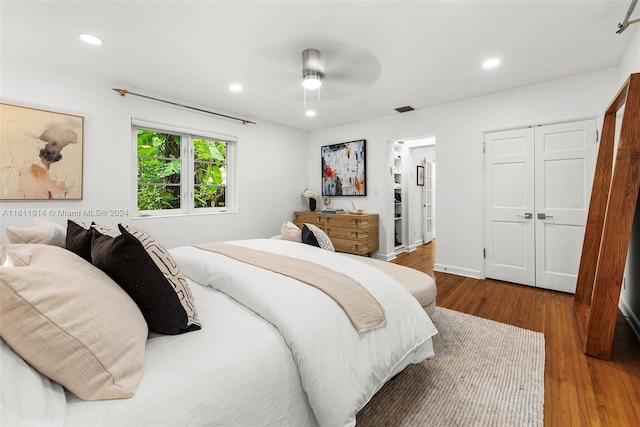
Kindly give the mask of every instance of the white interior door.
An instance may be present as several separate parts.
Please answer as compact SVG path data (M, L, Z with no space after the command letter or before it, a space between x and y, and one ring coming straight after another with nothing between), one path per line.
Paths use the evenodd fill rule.
M485 134L485 271L486 277L533 286L535 282L534 222L533 218L534 206L534 133L533 128L522 129Z
M431 242L434 237L434 178L435 162L425 162L425 172L424 179L425 186L424 201L425 199L424 208L424 234L423 239L425 244Z
M535 127L535 164L536 186L535 194L536 272L536 286L564 292L574 293L576 284L590 197L597 152L597 137L595 120L584 121Z

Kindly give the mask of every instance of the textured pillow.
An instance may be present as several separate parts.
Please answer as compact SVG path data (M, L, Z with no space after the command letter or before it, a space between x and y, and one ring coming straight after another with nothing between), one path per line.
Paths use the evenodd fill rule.
M142 376L148 328L139 309L127 294L103 272L73 253L59 247L42 245L28 245L33 252L29 265L0 268L0 336L28 363L44 375L62 385L82 399L89 400L127 398L132 397Z
M12 226L7 226L6 231L10 243L17 244L24 244L28 243L52 245L61 247L65 247L65 235L66 231L64 226L53 222L38 218L33 218L31 226L22 227Z
M296 242L301 242L302 238L301 235L301 231L294 223L290 222L284 222L281 227L281 235L283 240L288 240Z
M67 406L65 392L61 385L51 381L31 367L2 340L0 340L0 396L0 425L5 426L64 426Z
M91 253L92 227L96 224L92 222L90 225L84 223L80 223L70 220L67 221L66 242L66 248L90 262L91 262Z
M94 238L92 244L92 262L110 276L127 292L140 308L151 331L163 334L178 334L200 329L193 297L186 279L173 259L165 249L152 237L135 227L118 225L121 235L114 237L104 236L94 229Z
M334 247L328 235L324 232L318 227L312 224L304 223L303 228L301 233L302 237L302 243L304 243L324 249L330 251L335 252Z

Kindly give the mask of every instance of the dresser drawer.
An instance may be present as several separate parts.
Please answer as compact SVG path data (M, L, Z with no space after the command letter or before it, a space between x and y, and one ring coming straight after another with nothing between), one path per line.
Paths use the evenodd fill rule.
M360 255L368 254L378 249L378 243L377 239L374 241L368 241L356 242L349 240L340 239L336 239L332 238L332 242L336 251Z
M371 227L367 229L358 229L342 227L338 227L332 224L327 224L322 227L325 232L332 240L336 239L340 239L358 241L366 241L371 240L376 237L377 240L378 233L377 228Z
M336 215L328 216L324 219L326 223L336 226L362 228L377 226L377 218L373 218L369 216L359 215L337 214Z

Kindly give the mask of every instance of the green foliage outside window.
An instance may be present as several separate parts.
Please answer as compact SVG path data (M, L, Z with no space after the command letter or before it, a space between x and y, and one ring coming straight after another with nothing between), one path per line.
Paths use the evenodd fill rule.
M137 198L139 210L152 210L179 209L181 205L181 193L182 185L187 185L182 178L184 161L181 157L181 150L182 138L178 135L139 129L137 135L138 171L138 183ZM226 167L226 142L196 138L193 141L193 168L194 172L193 185L193 207L225 207Z
M226 144L225 142L202 139L194 139L194 207L225 207L226 162Z

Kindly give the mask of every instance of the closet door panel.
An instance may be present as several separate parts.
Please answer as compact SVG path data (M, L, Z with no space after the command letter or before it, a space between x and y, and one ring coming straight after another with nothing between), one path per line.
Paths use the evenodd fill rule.
M536 286L574 294L588 210L597 149L595 120L575 122L543 126L535 128L535 195L536 273Z
M532 215L534 206L534 145L533 130L531 128L491 133L485 135L485 276L490 278L533 286L535 282L534 235L534 220L528 216Z

